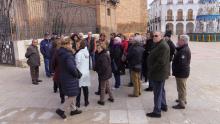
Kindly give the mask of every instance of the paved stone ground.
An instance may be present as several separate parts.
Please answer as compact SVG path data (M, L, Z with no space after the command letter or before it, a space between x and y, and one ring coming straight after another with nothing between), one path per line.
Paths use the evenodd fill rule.
M145 116L145 112L151 112L153 107L153 93L148 93L143 91L143 95L138 98L128 98L127 94L131 93L132 89L125 86L128 82L128 76L122 76L123 87L118 90L114 90L114 93L116 101L111 104L108 101L104 107L95 104L100 97L93 95L97 88L97 75L93 72L91 72L92 78L92 85L90 89L90 104L88 108L82 107L83 113L69 118L65 121L59 118L54 111L60 105L60 101L58 93L54 94L52 88L53 84L51 79L46 78L42 66L40 76L43 81L40 85L36 86L31 84L29 70L28 68L19 68L3 66L0 66L0 124L61 124L59 123L68 124L76 123L74 124L123 124L220 124L220 72L219 74L220 66L220 43L190 43L192 54L191 75L187 82L188 100L187 108L184 110L173 110L171 106L177 104L173 101L177 98L176 86L174 77L170 77L166 82L167 100L169 107L168 112L162 114L162 119L152 119ZM144 89L147 85L143 83L143 87ZM82 100L82 106L84 104Z

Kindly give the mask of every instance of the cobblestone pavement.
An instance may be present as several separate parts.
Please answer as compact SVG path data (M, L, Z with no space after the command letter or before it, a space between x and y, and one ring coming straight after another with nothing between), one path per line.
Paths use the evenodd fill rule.
M41 67L40 76L43 81L40 85L36 86L32 85L28 68L21 68L4 66L0 66L0 124L74 124L141 124L220 124L220 43L190 43L192 54L191 75L187 82L187 88L188 92L187 96L188 102L186 110L173 110L171 106L176 104L174 101L177 97L175 78L171 77L166 81L167 101L169 108L168 112L162 114L162 119L152 119L145 116L146 112L151 112L153 108L153 94L148 92L143 91L142 96L138 98L128 98L127 95L132 92L133 89L125 86L129 80L127 75L122 77L123 86L119 90L114 90L115 102L111 104L107 101L105 106L100 106L95 103L100 97L93 95L97 88L97 76L95 72L91 72L92 78L92 85L90 88L90 105L86 108L82 106L83 113L72 117L68 116L68 119L64 121L55 114L55 109L60 106L59 93L53 93L53 83L51 79L45 77L43 67ZM143 89L148 85L143 82ZM81 104L84 104L82 100Z

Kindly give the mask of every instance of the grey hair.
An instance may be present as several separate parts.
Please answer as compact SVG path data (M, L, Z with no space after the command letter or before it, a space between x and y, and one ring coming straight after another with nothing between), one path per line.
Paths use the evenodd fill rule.
M135 43L141 43L143 39L141 35L138 35L134 37L133 40Z
M188 35L180 35L180 39L182 39L183 40L185 44L189 44L188 43L190 39Z

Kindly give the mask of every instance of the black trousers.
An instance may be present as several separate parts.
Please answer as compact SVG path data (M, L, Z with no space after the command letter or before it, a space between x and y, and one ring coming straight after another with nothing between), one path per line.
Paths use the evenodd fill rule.
M61 100L64 100L65 98L65 96L63 92L62 85L60 82L61 81L54 81L54 92L56 88L56 90L59 89L60 96Z
M37 82L37 81L39 77L39 66L30 66L30 72L32 80L32 82Z
M86 103L90 102L88 101L89 95L89 91L88 86L83 86L85 87L81 87L80 90L79 94L76 99L76 106L79 107L80 107L81 91L81 88L83 90L84 98L85 103Z
M101 93L101 89L100 80L98 77L98 91L96 92Z

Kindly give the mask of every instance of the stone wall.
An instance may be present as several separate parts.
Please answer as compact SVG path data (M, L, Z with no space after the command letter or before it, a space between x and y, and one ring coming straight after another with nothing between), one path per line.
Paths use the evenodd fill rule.
M147 26L146 28L147 18L147 11L146 0L121 0L119 5L117 7L117 15L116 20L117 18L117 28L118 32L126 33L131 32L146 32Z
M97 12L97 24L98 32L102 32L108 34L112 33L110 32L115 32L117 31L116 18L116 11L114 6L107 4L103 3L97 4L97 8L96 6Z

